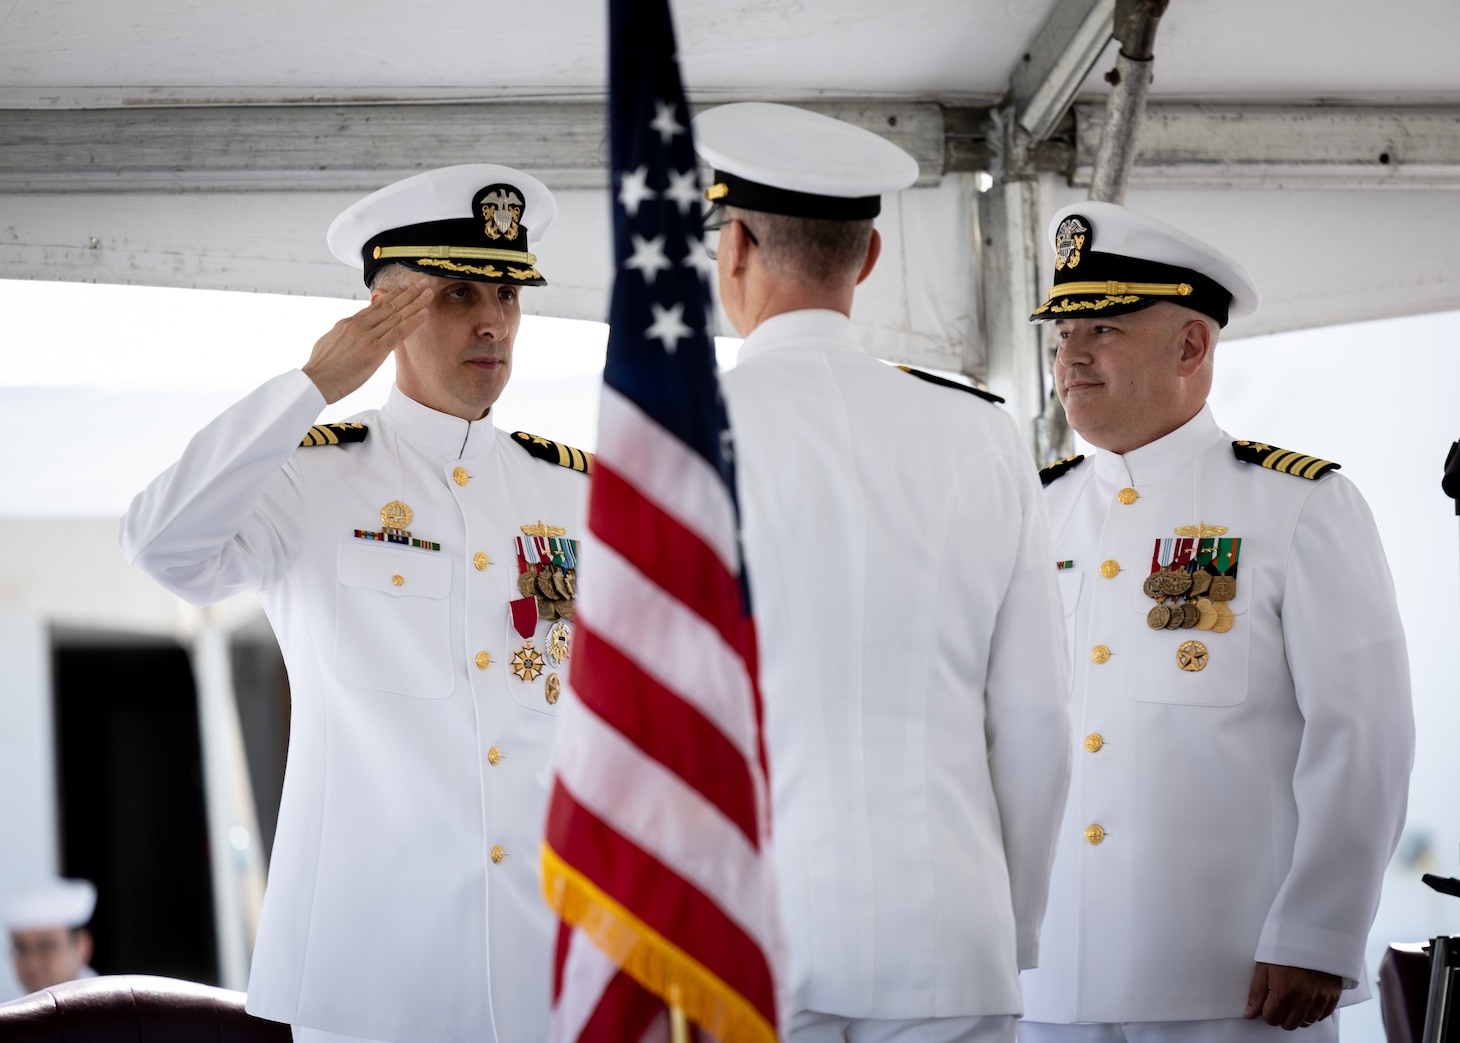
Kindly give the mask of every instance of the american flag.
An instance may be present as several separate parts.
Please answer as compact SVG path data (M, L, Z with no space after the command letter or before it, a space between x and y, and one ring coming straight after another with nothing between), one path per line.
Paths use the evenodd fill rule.
M715 372L708 281L715 270L701 243L701 193L667 0L610 0L610 130L616 265L595 471L589 501L589 536L569 670L576 699L560 722L543 863L544 894L561 919L555 966L553 1036L557 1041L622 1043L661 1033L668 1003L724 1043L776 1040L778 928L769 841L769 811L754 634L740 548L732 443Z

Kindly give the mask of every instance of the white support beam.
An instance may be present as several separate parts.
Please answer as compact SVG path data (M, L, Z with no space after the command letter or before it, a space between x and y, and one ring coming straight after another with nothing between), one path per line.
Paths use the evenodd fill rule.
M1073 100L1113 35L1115 0L1062 0L1048 15L1011 77L1010 92L1018 125L1037 143L1048 137Z
M1028 438L1031 451L1038 451L1037 425L1045 406L1043 359L1038 328L1027 320L1042 298L1038 294L1038 182L1028 177L1001 181L980 196L977 270L980 276L981 306L987 363L986 380L988 388L1006 400L1006 406Z
M1460 106L1396 106L1225 104L1150 102L1146 109L1130 184L1145 187L1188 187L1460 189ZM1078 103L1075 108L1078 136L1074 185L1089 185L1105 115L1102 103Z
M602 188L607 184L607 130L604 106L594 101L356 105L280 105L71 110L0 110L0 194L247 191L312 191L363 192L429 167L498 159L538 174L555 189ZM942 110L935 104L850 100L806 106L871 129L905 148L920 162L922 184L936 184L944 169Z

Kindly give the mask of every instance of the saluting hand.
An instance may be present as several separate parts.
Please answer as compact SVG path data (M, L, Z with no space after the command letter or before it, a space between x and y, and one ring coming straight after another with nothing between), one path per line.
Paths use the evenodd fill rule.
M1243 1018L1252 1019L1260 1016L1267 1024L1290 1030L1308 1026L1330 1016L1336 1007L1342 991L1342 978L1328 973L1308 969L1258 962L1256 966Z
M360 387L379 367L390 353L424 322L432 292L427 282L421 279L383 291L363 310L339 322L315 344L310 357L302 369L331 404Z

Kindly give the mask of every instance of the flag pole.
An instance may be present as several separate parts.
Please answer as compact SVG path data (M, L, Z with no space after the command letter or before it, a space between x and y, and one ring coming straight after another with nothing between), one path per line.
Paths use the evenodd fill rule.
M680 993L679 985L671 985L669 991L669 1000L668 1005L670 1024L670 1037L671 1043L690 1043L689 1021L683 1008L679 1005Z

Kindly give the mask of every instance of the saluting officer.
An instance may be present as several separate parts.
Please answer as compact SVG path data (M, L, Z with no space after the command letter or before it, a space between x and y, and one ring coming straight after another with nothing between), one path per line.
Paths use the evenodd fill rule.
M1074 664L1075 769L1059 844L1038 970L1024 974L1026 1041L1221 1041L1266 1038L1288 1028L1318 1040L1338 1038L1334 1007L1367 997L1364 947L1405 813L1413 740L1408 664L1393 584L1370 510L1335 462L1224 433L1206 405L1220 327L1256 309L1258 292L1242 266L1175 228L1113 204L1087 201L1061 210L1051 223L1055 273L1049 298L1030 318L1057 325L1056 389L1071 426L1097 450L1043 471Z
M1020 1005L1017 969L1033 965L1069 762L1066 667L1048 529L1034 466L1011 419L981 392L927 374L902 372L865 353L849 316L855 289L877 262L881 240L873 225L883 195L916 180L917 162L889 141L836 119L781 105L739 104L712 109L694 120L698 149L714 168L719 288L724 311L745 339L737 365L723 380L735 440L748 573L756 615L775 830L774 858L789 952L791 1041L1011 1042Z
M342 212L328 232L334 255L363 270L372 303L318 340L305 366L268 381L196 435L177 462L136 498L120 527L125 556L186 600L203 605L242 591L258 591L287 661L292 697L290 748L274 851L248 992L251 1013L292 1024L299 1040L520 1041L543 1038L547 1025L553 920L540 899L537 856L545 811L545 767L570 650L578 539L583 530L589 458L546 439L495 429L489 412L509 379L523 288L544 284L531 251L554 217L555 201L540 181L503 165L466 165L429 171L381 189ZM315 424L322 409L361 385L393 351L397 379L383 407L336 424Z

